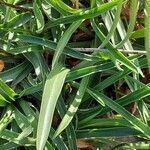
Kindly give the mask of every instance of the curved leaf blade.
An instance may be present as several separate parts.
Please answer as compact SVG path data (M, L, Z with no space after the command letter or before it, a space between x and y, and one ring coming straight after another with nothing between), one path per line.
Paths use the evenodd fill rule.
M43 150L45 144L48 137L51 126L53 116L56 104L58 98L62 88L65 81L66 76L69 70L61 67L62 66L57 66L59 67L55 68L52 70L47 78L44 88L44 92L43 92L41 108L39 118L37 132L37 142L36 144L37 150Z

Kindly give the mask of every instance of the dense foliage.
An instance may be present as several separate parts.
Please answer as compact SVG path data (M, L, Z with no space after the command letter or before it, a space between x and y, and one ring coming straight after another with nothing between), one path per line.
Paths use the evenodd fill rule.
M56 149L61 150L92 149L149 149L150 129L150 105L149 101L150 89L150 77L149 73L150 55L150 1L148 0L89 0L51 0L0 0L0 150L16 149L35 150L51 150Z

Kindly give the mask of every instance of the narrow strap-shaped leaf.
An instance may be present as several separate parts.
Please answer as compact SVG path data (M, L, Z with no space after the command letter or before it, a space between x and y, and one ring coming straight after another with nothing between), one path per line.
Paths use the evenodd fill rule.
M13 99L17 96L17 92L16 94L13 89L10 88L7 84L3 82L4 81L0 79L0 91L1 93L0 94L3 94L1 95L5 97L5 95L8 99L6 100L10 101L14 101L16 99Z
M23 71L17 76L16 77L13 81L12 84L12 86L14 86L18 84L24 79L27 77L28 77L28 75L32 72L33 68L32 65L26 65Z
M27 116L25 116L15 107L13 107L15 116L15 119L19 127L23 130L28 129L26 128L31 127L30 123L26 117Z
M144 87L138 89L131 93L129 93L129 94L122 97L114 101L117 102L119 105L124 106L125 106L132 103L133 102L137 102L142 99L150 95L150 89L146 87L148 86L144 85ZM87 115L86 116L88 117L84 117L86 118L81 121L83 122L87 122L85 121L90 120L99 114L102 115L107 114L105 113L112 111L110 110L112 109L107 106L102 109L101 105L100 107L95 108L95 111L93 108L90 112L89 110ZM89 113L91 117L89 117L88 119ZM77 84L77 88L79 87ZM101 90L103 89L102 87ZM88 93L88 90L87 91Z
M69 13L67 10L63 9L63 7L62 7L57 2L56 0L45 0L46 3L46 5L49 5L47 7L52 7L57 10L60 14L63 14L63 15L68 15ZM53 20L55 18L51 17L50 19ZM62 2L63 4L62 6L64 5L64 2ZM49 6L50 5L50 6Z
M131 0L130 5L130 21L126 35L122 41L118 44L117 44L116 48L119 48L123 46L125 42L129 39L132 33L132 32L134 29L135 24L137 15L138 7L139 6L138 3L139 3L138 0Z
M105 39L99 47L100 48L106 47L105 46L109 41L111 37L115 31L116 28L119 20L120 18L121 13L122 9L122 6L123 0L120 0L118 3L116 11L114 21L113 19L113 23L111 29L110 29L108 34Z
M6 129L0 133L0 138L7 140L9 140L9 141L20 145L29 146L35 146L35 139L34 139L30 137L26 137L22 139L18 139L18 138L20 134Z
M36 75L39 76L44 80L46 75L48 74L49 70L48 65L46 63L46 61L45 61L43 56L41 52L29 52L31 53L26 53L24 54L27 59L31 62L34 67Z
M19 101L19 103L22 109L27 117L28 120L31 124L34 129L35 131L37 127L37 117L35 113L31 107L29 102L28 104L27 100L26 102L25 100L21 99L21 101Z
M34 129L33 134L33 137L35 137L35 134L34 133L37 132L38 114L38 111L36 114L32 108L32 107L26 100L25 102L22 98L21 102L20 100L19 103L24 112L27 117L27 118L31 124L31 125ZM52 139L55 145L58 149L62 149L61 148L65 150L68 150L66 145L63 140L59 137L58 138L53 140L54 139ZM49 137L52 138L53 133L54 135L54 131L51 127L51 133L50 131ZM48 148L50 148L50 143L47 142L45 149Z
M47 3L51 5L61 13L65 15L67 15L69 13L76 13L82 11L80 10L79 10L72 8L64 3L62 0L46 0Z
M65 115L62 120L55 133L54 138L58 136L69 124L73 118L81 102L83 97L86 90L87 85L89 80L89 76L88 76L84 78L83 78L80 84L80 86L78 90L74 99Z
M2 106L6 106L6 102L8 102L0 93L0 108Z
M33 52L37 52L42 50L44 49L40 46L36 45L24 45L26 46L21 46L13 48L12 47L9 51L9 53L16 55L22 53ZM7 51L7 50L6 49L6 51Z
M9 19L10 20L12 16L11 17L11 13L14 13L11 7L6 7L6 12L4 20L4 23L3 24L7 23L8 21L9 23ZM16 0L13 0L9 1L10 4L14 4L14 1Z
M82 120L81 123L79 121L79 127L78 125L79 129L81 129L91 127L99 127L97 128L102 127L113 127L111 126L116 127L114 126L118 127L116 126L121 127L121 126L125 127L123 126L130 127L134 127L123 118L121 117L119 118L112 118L114 119L110 118L95 119L92 119L86 122L82 123Z
M43 30L44 26L45 23L43 22L45 22L44 19L44 18L39 6L38 5L37 0L34 0L33 5L33 9L36 20L37 26L37 33L39 33Z
M116 128L111 128L97 129L93 129L81 130L77 130L77 137L80 138L84 138L89 139L98 138L103 137L101 138L108 137L120 137L124 136L122 137L128 136L126 137L132 136L136 135L135 136L142 134L140 132L134 129L123 127L118 127Z
M89 94L99 102L99 101L101 102L102 101L108 106L112 109L119 113L120 114L127 120L132 124L134 125L136 129L140 131L145 135L148 137L150 137L150 127L145 124L140 120L127 111L127 110L117 103L109 98L103 94L96 91L93 91L91 89Z
M17 15L8 22L6 28L15 28L23 25L31 19L32 15L29 13L23 13L18 15Z
M70 26L65 32L63 36L59 41L56 50L57 48L57 50L54 55L52 63L52 70L49 75L45 85L42 101L41 108L38 125L37 134L37 150L41 150L43 149L45 144L48 137L48 134L50 130L52 121L53 115L55 109L56 103L62 88L65 81L66 76L69 70L67 69L62 68L62 66L60 65L59 67L59 64L61 64L59 61L64 48L69 40L73 32L78 28L82 21L78 21ZM48 86L50 86L51 84L52 88L49 94L47 94ZM51 104L49 101L48 103L48 99L50 101L51 99ZM44 128L41 130L42 126ZM47 101L44 100L47 99ZM45 124L42 123L46 122L45 123ZM47 124L49 125L44 125Z
M94 88L96 90L100 91L115 83L115 82L120 80L124 77L131 72L130 70L126 69L123 71L119 71L115 73L101 82L97 84Z
M57 44L55 42L42 38L34 36L29 35L25 35L21 34L17 36L18 39L24 42L30 43L38 45L41 45L47 47L51 49L56 50L56 48ZM96 57L94 57L90 55L81 53L81 52L76 51L68 47L65 47L63 51L64 54L77 58L82 59L80 60L84 60L91 61L97 59L95 58L99 59ZM21 51L25 51L25 49L23 50L21 50L21 48L19 49L21 54ZM29 50L30 52L30 47ZM35 48L34 50L36 50ZM11 53L11 50L10 51ZM28 50L27 51L28 53Z
M141 87L143 88L140 88L131 93L129 93L129 94L118 99L116 101L119 105L124 106L125 106L133 102L139 101L139 100L144 98L150 95L150 89L146 87ZM106 113L107 112L111 111L111 109L109 108L104 108L101 113L102 114Z
M28 70L26 69L31 67L31 66L29 62L25 61L24 62L18 65L3 72L0 72L0 78L5 82L9 82L13 81L19 76L21 75L19 74L23 74L21 73L25 71L23 70Z
M105 12L113 7L118 4L119 0L114 0L110 2L108 2L106 3L98 6L91 9L84 10L78 13L72 14L74 15L70 15L54 20L55 21L51 21L45 25L45 29L43 30L46 30L59 24L65 24L70 23L74 21L82 20L83 19L87 19L99 16L100 14Z
M57 148L59 149L68 150L68 148L65 143L61 137L61 136L54 139L53 136L55 132L56 131L52 128L51 127L50 135L49 136L52 140Z
M58 63L60 55L62 54L63 50L67 44L71 36L74 32L80 25L82 22L82 20L79 20L79 21L72 23L69 27L65 32L61 38L60 39L57 45L56 50L57 50L54 55L52 63L52 68Z
M13 148L14 149L18 147L19 147L19 145L12 142L8 142L0 145L0 149L7 150L11 150Z
M94 65L83 68L76 69L69 72L67 76L66 81L69 81L84 77L85 76L99 72L101 72L114 68L114 64L110 62L107 62L109 63L105 63L100 65Z
M116 49L114 48L113 47L109 41L108 44L105 46L109 48L108 49L114 60L115 59L116 59L130 69L137 73L138 71L137 67L126 57L120 52ZM95 31L97 35L100 39L102 42L105 38L105 37L104 35L98 27L94 20L94 19L91 20L93 28Z
M73 150L77 150L76 137L76 136L72 122L68 125L68 126L65 131L66 131L67 139L69 147L69 149ZM63 97L62 96L61 94L60 96L56 106L58 112L61 118L63 118L65 114L67 111L64 101Z
M18 139L20 140L25 138L26 137L27 137L32 133L33 129L31 126L26 127L28 128L23 129L21 133L19 134Z
M42 98L42 102L40 112L38 124L37 135L37 140L36 147L37 145L37 150L43 150L45 144L47 140L51 126L53 116L55 108L56 103L62 88L67 74L69 70L61 67L62 66L57 66L56 70L54 69L51 71L47 79L45 84Z

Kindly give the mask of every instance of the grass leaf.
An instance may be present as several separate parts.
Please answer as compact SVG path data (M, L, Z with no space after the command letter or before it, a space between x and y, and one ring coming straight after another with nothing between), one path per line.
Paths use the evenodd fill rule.
M80 84L80 86L78 90L74 99L65 115L62 120L55 133L54 138L56 138L69 124L73 118L81 102L83 97L86 90L87 85L89 80L89 77L84 77L86 78L83 78Z
M51 71L47 78L44 88L42 99L42 101L39 118L38 124L37 135L37 150L41 150L43 149L45 144L48 137L51 126L53 116L55 108L56 103L59 96L65 80L67 74L69 70L61 67L62 66L57 66L56 71L55 69Z
M34 0L33 5L34 14L36 19L37 27L37 31L35 32L39 33L42 32L42 31L44 27L45 22L44 24L45 21L42 13L37 2L37 0Z

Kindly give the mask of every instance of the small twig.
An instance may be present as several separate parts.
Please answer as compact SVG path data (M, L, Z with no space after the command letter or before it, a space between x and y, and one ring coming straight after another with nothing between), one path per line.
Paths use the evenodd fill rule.
M140 50L128 50L118 49L118 51L119 51L126 54L134 54L145 55L148 53L146 51ZM109 50L107 49L93 48L75 48L73 49L78 51L85 52L91 52L98 51L105 52Z
M13 8L19 10L32 12L33 10L30 8L26 8L19 5L15 5L7 3L1 0L0 0L0 4Z

